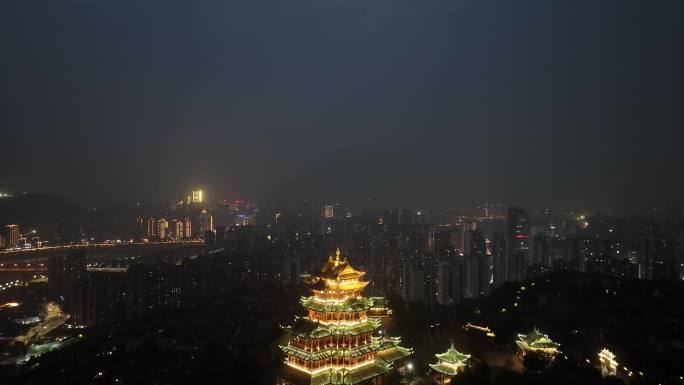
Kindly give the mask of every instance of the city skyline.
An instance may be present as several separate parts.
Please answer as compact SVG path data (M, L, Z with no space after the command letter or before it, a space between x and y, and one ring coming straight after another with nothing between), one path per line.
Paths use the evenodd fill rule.
M173 1L151 0L0 0L0 383L4 385L156 384L343 385L611 385L684 384L684 177L684 0L626 0L225 0Z

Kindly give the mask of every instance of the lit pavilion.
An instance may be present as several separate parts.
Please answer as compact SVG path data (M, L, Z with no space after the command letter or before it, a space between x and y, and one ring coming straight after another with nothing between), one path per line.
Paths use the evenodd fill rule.
M615 360L616 356L609 350L604 348L598 355L601 367L601 371L603 376L615 376L617 372L618 362Z
M452 378L464 369L467 365L467 361L470 357L470 355L464 354L455 349L453 342L449 349L444 353L436 354L438 361L436 364L430 364L435 381L441 384L447 384L451 382Z
M529 334L518 334L518 339L515 341L519 348L524 352L532 352L541 353L549 356L553 356L559 352L560 344L553 341L545 334L544 334L535 327Z
M307 281L314 295L301 298L300 302L307 312L305 317L296 317L293 325L284 328L288 335L288 344L280 347L286 356L284 368L278 380L279 385L299 384L306 385L316 385L337 384L342 385L365 384L380 385L395 363L411 354L412 350L400 346L400 338L373 335L381 326L380 319L373 317L368 317L367 312L374 307L374 299L365 297L360 294L369 282L361 280L365 273L354 269L347 261L340 258L340 252L338 248L335 258L330 257L318 276L312 277Z

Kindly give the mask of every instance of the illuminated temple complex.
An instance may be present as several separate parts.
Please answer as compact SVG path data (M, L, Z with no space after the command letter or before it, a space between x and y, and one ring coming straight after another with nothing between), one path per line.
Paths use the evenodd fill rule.
M452 343L449 349L445 353L437 354L435 355L438 360L437 364L431 364L429 365L432 370L432 376L437 383L442 384L449 384L454 376L466 368L470 355L464 354L455 349L453 343Z
M553 341L545 334L544 334L535 327L529 334L518 334L518 339L515 341L519 348L524 352L531 352L540 353L552 357L559 352L560 344Z
M277 384L301 384L314 385L337 384L381 384L385 375L392 369L394 363L410 355L413 351L400 346L400 337L386 337L377 332L381 325L380 319L366 315L374 306L375 299L364 297L360 294L369 282L361 280L365 272L355 270L346 260L341 260L339 248L335 258L330 257L318 276L313 277L307 281L314 295L299 300L308 314L303 317L296 317L294 324L284 328L288 335L288 344L280 347L286 356L284 367Z
M598 355L599 361L601 367L601 371L603 376L615 376L617 373L618 364L616 360L616 356L609 350L604 348Z

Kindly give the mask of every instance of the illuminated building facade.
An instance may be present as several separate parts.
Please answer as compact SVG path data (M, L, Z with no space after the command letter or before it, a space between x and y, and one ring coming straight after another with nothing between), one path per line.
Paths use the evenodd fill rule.
M540 353L551 357L555 356L559 351L560 344L553 341L545 334L544 334L535 327L529 334L518 334L518 339L515 341L518 346L523 352L523 353L530 352Z
M6 225L5 231L6 233L6 243L7 247L16 247L19 243L19 239L21 238L19 226L15 224Z
M179 220L173 220L172 219L170 228L174 239L179 240L183 238L183 222Z
M148 219L147 224L147 237L149 240L156 239L159 237L158 226L158 222L156 218L152 217Z
M141 240L146 238L146 234L145 221L142 217L138 217L136 221L136 229L138 237Z
M163 218L162 218L157 221L158 228L158 235L159 239L164 240L166 237L169 224L167 220Z
M213 223L213 219L212 215L207 212L206 210L202 210L200 214L199 215L200 234L204 236L204 233L213 231L214 230Z
M203 191L201 190L193 190L189 198L189 203L202 203L204 200Z
M435 355L438 360L437 364L430 364L431 374L436 383L443 384L447 384L451 383L452 378L464 369L465 369L470 356L462 353L455 349L453 343L452 343L449 349L443 353Z
M329 219L333 218L334 216L334 209L333 205L325 205L324 210L324 218Z
M183 223L184 237L184 238L188 239L192 238L192 223L190 218L185 218Z
M321 385L330 384L381 384L385 375L391 371L394 363L410 355L413 351L400 346L400 337L387 337L375 332L381 327L380 319L366 315L374 308L376 299L362 296L361 292L369 282L360 280L365 273L352 268L346 260L341 260L339 248L335 258L330 257L318 276L310 278L307 282L313 292L312 296L301 298L300 302L307 312L306 316L297 318L292 326L285 327L288 337L288 344L280 347L286 356L283 371L278 380L278 385L301 384Z

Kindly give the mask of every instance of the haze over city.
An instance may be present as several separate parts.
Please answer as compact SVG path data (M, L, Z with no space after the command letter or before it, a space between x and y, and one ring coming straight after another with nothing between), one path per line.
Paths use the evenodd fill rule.
M684 180L677 175L684 160L681 144L683 68L681 2L664 1L652 6L637 1L567 2L521 1L344 1L161 2L145 1L2 2L0 13L3 128L2 164L14 164L18 172L4 172L0 191L43 191L83 201L169 199L184 193L185 186L201 186L219 195L265 200L334 199L358 204L372 197L388 204L450 207L487 201L563 206L652 205L661 202L681 202Z

